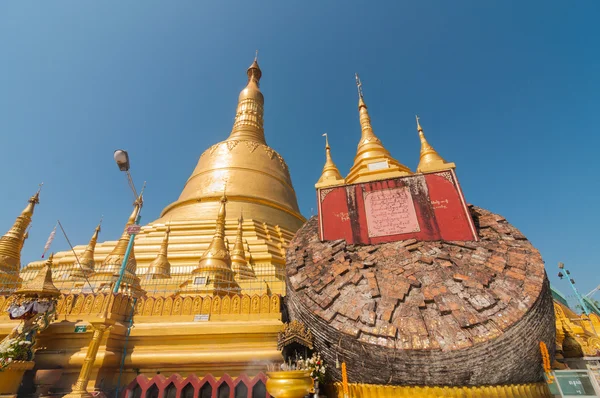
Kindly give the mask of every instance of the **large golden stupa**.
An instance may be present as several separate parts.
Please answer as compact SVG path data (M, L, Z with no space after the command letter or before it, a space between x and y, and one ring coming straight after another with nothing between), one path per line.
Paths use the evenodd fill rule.
M265 370L265 363L280 360L282 355L277 349L277 335L281 328L281 296L285 294L285 251L295 232L305 221L299 210L288 168L283 158L266 143L263 125L264 98L258 86L262 73L256 59L247 70L248 82L240 94L233 128L227 139L212 146L203 153L178 199L163 210L160 218L141 227L127 263L118 295L112 292L125 256L130 231L143 208L143 197L138 197L119 240L99 243L100 226L90 228L91 241L72 250L55 253L52 264L53 283L61 292L57 306L58 319L40 337L35 359L36 369L62 369L62 375L53 390L73 393L69 396L84 396L97 387L106 391L133 380L137 374L171 373L221 376L225 374L254 376ZM0 241L0 269L5 296L0 298L0 309L7 309L13 292L23 283L34 278L45 265L44 261L31 262L19 271L20 252L35 205L39 202L37 193L11 229ZM0 322L0 331L8 333L15 323L5 316Z

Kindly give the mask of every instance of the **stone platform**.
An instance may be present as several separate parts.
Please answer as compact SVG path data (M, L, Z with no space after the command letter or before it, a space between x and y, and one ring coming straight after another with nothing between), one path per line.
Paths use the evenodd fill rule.
M480 240L467 242L446 241L418 242L414 239L376 245L347 245L344 240L320 242L317 231L317 220L315 216L298 231L287 252L287 304L292 318L304 322L314 335L316 349L321 352L329 366L335 364L336 356L347 363L349 379L352 383L468 386L529 383L543 380L539 342L544 341L548 347L554 347L555 325L552 299L541 255L523 235L502 217L480 208L469 206ZM334 378L341 379L340 370L332 367Z

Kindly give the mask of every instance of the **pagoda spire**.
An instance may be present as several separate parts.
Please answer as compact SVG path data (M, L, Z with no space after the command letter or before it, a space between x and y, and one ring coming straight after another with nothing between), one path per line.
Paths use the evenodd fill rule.
M248 80L246 87L241 91L239 96L235 119L231 133L228 140L244 140L255 141L266 145L263 126L264 108L264 98L259 88L259 83L262 73L257 61L258 55L258 50L254 60L247 71Z
M231 253L232 268L235 274L235 277L241 279L247 279L256 277L253 271L248 265L248 262L246 258L245 253L243 238L243 216L241 213L238 222L238 227L235 240L234 247Z
M94 257L95 249L101 228L102 219L97 226L83 254L79 258L79 265L75 264L76 267L71 275L73 277L83 277L88 275L94 272L95 262Z
M344 179L341 175L337 167L333 161L331 156L331 152L328 140L328 136L327 133L322 134L325 138L326 144L325 148L326 154L326 161L320 178L315 186L317 188L319 188L336 185L344 183Z
M361 128L361 138L358 145L354 163L350 170L345 182L350 183L364 182L400 176L404 176L412 174L409 168L395 160L383 145L378 137L374 134L370 118L363 94L362 88L362 84L357 73L355 76L359 95L359 101L358 105Z
M42 183L38 191L29 199L28 204L18 217L10 230L0 238L0 283L7 286L14 283L18 282L19 277L21 250L27 235L27 229L30 224L36 205L39 204L39 196Z
M157 256L150 264L146 275L150 279L171 278L170 272L171 266L168 260L168 245L170 233L171 231L170 226L167 226L159 252Z
M418 173L432 172L451 169L455 168L455 164L446 162L427 141L423 132L418 116L416 116L417 130L418 131L421 143L420 160L417 169Z
M134 203L134 208L128 219L121 236L111 253L106 257L101 266L100 269L96 270L96 274L105 274L109 273L113 275L118 275L127 250L130 238L130 234L128 232L128 227L135 224L143 203L142 195L140 195ZM126 267L126 273L135 275L137 266L134 250L132 246Z
M199 261L198 267L192 271L192 284L189 289L206 293L217 294L234 293L240 289L234 279L234 274L231 267L232 263L228 247L225 242L225 226L227 197L224 193L220 201L220 206L216 222L215 232L207 250L204 252Z
M49 297L56 297L60 295L60 291L56 287L53 282L52 277L53 253L51 253L43 268L39 271L35 277L29 281L25 282L24 286L17 290L15 294L26 296Z

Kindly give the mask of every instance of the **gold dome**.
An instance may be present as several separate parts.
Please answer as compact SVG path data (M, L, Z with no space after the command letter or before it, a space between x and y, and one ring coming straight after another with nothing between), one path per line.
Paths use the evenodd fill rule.
M212 146L202 154L195 169L186 184L178 200L164 209L158 222L177 221L189 219L214 219L219 209L219 198L227 185L228 208L231 212L239 214L243 210L248 218L268 221L295 232L306 220L300 213L288 168L283 158L265 143L263 124L263 108L264 100L258 84L262 73L255 58L248 71L248 83L240 94L234 125L228 139Z

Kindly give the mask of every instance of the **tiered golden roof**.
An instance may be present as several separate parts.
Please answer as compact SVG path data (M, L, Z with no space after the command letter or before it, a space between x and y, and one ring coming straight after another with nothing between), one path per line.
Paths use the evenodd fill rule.
M427 141L424 135L423 130L420 124L418 115L416 117L417 129L419 133L421 143L420 160L417 168L417 172L421 173L438 171L452 169L456 167L454 163L447 163Z
M331 154L327 133L323 134L326 139L326 161L320 178L315 186L317 188L319 188L343 184L345 181L332 159Z
M60 292L53 283L51 270L53 262L53 254L51 253L45 265L32 280L27 281L22 287L15 292L15 294L25 296L50 297L56 297L60 295Z
M0 282L3 287L15 287L19 282L19 277L21 250L27 235L27 229L30 223L36 204L39 204L39 200L40 188L30 199L26 207L17 218L11 229L4 235L0 239Z
M166 278L170 278L170 274L171 266L168 260L168 246L170 230L170 227L167 227L164 236L159 252L156 258L150 264L147 272L145 277L155 279Z
M357 74L356 79L359 96L359 103L358 105L362 135L357 148L357 152L352 166L349 173L346 178L346 184L357 183L409 175L412 174L409 168L395 160L383 145L378 137L374 134L366 104L365 105L362 89L362 84Z

